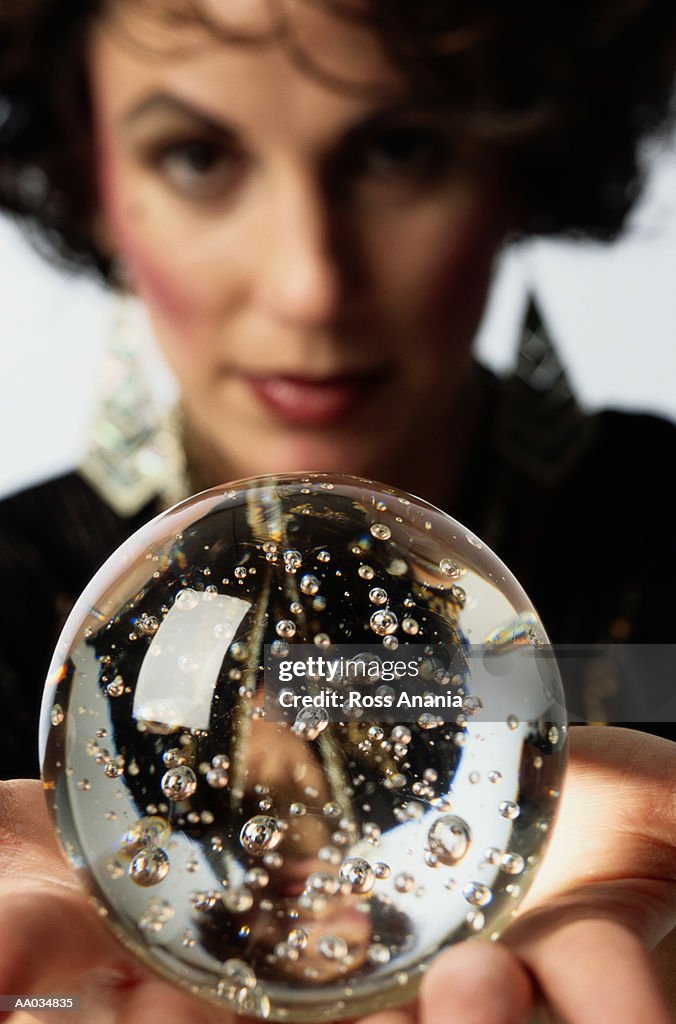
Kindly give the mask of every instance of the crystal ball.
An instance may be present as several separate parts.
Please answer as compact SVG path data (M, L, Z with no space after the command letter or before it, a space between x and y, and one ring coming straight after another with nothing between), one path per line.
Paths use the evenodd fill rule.
M45 791L60 839L94 907L124 945L165 978L231 1011L281 1021L334 1021L410 1000L427 965L445 947L476 934L497 937L515 913L543 856L565 768L567 737L560 678L542 624L529 598L499 558L459 522L418 498L364 479L315 473L253 479L203 492L153 519L114 553L92 580L69 616L52 661L43 702L40 743Z

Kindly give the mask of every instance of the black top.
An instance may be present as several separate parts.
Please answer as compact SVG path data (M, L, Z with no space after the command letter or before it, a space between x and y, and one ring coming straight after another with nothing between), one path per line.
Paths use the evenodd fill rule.
M674 641L673 590L676 574L676 497L670 478L676 459L676 425L654 416L606 411L591 415L582 413L568 392L537 388L516 376L504 382L482 370L484 402L478 430L461 489L449 512L485 541L503 559L531 597L553 642L583 644L596 642L667 643ZM41 695L51 655L68 612L92 576L118 545L160 510L154 500L129 519L118 516L76 471L10 496L0 502L1 637L0 641L0 778L37 775L37 727ZM590 719L604 719L602 704L593 695L587 711ZM662 724L654 730L670 735L670 727Z

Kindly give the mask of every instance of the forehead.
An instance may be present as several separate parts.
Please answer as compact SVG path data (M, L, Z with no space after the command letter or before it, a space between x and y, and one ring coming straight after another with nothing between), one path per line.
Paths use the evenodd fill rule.
M108 101L119 110L153 88L176 89L184 99L195 101L205 112L238 109L244 117L261 115L263 106L283 108L286 120L294 114L302 122L322 107L321 118L350 117L377 104L401 100L405 91L403 80L386 55L382 42L369 19L369 7L365 0L354 0L336 7L334 0L197 0L112 0L94 27L89 46L90 66L98 91L108 92Z

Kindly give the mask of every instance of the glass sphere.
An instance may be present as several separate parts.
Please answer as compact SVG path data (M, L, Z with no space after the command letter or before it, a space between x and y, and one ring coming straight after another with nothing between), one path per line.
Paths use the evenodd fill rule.
M154 969L186 989L244 1014L288 1021L334 1020L405 1002L413 996L423 970L442 948L472 935L497 936L513 916L543 855L566 763L566 729L560 681L542 625L526 594L501 561L461 524L417 498L363 479L318 473L256 479L207 491L174 507L142 528L109 559L78 600L59 641L45 689L41 727L43 778L56 828L94 906L123 943ZM341 664L331 685L337 702L325 701L328 666ZM314 655L314 668L301 678L288 667Z

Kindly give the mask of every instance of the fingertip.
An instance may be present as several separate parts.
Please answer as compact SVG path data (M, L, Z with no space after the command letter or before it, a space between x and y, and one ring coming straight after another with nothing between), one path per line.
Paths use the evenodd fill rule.
M387 1010L377 1011L369 1015L350 1022L344 1022L344 1024L416 1024L417 1016L415 1004L410 1004L406 1006L397 1007Z
M234 1020L232 1013L225 1011L215 1012L206 1004L202 1004L176 987L155 979L149 979L129 992L128 997L119 1013L119 1024L198 1024L212 1024L216 1019L223 1024L233 1024Z
M626 923L608 918L575 917L575 907L571 907L568 918L558 906L543 912L539 922L523 918L513 933L517 938L515 950L538 980L548 1004L565 1020L584 1020L594 1024L620 1020L625 1024L674 1024L646 949Z
M478 939L473 939L454 946L434 961L423 979L420 992L421 1024L448 1024L449 1019L460 1024L520 1024L531 1010L533 1003L533 986L528 972L511 951L499 943Z
M122 962L126 958L111 936L105 932L81 896L58 889L54 894L18 890L14 895L2 894L2 919L0 923L0 992L34 992L37 987L75 978L94 968ZM45 951L45 956L36 955L36 951Z

